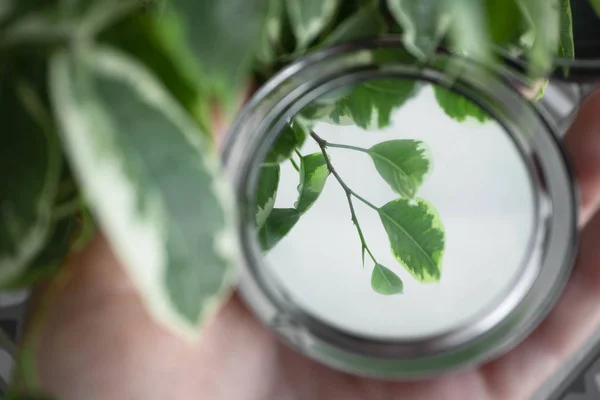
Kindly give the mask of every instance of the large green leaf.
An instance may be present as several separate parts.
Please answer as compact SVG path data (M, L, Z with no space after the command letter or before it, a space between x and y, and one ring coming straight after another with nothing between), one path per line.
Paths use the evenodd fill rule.
M273 165L265 165L261 167L258 183L257 190L256 210L255 215L257 228L260 229L264 224L267 218L273 209L278 187L280 175L280 167L277 163Z
M19 276L38 255L45 245L50 233L52 212L60 176L60 151L51 120L44 110L41 100L30 86L22 82L14 82L6 81L0 87L0 109L2 114L3 126L0 136L0 222L0 284L5 284Z
M388 6L392 14L400 25L404 30L404 42L408 50L421 60L426 59L434 53L440 41L449 27L450 19L450 15L447 10L440 6L440 1L436 0L388 0Z
M232 214L229 190L219 170L217 152L198 130L197 126L155 78L140 64L120 53L109 49L88 50L73 55L63 52L54 56L51 66L51 86L53 103L61 127L63 141L79 181L103 230L140 291L149 310L156 319L175 331L190 337L198 336L198 327L210 315L232 286L231 254L236 251L229 220Z
M424 142L413 140L392 140L377 144L370 148L368 152L372 159L378 172L394 191L402 196L410 198L414 197L422 184L426 175L430 172L432 165L432 161L430 151Z
M277 208L272 210L272 211L265 223L259 232L259 239L263 250L267 251L271 249L284 237L285 237L297 222L301 216L301 213L294 208L281 209Z
M371 281L371 287L376 292L383 295L391 295L403 293L403 282L393 271L380 264L376 264L372 272Z
M168 0L169 5L161 8L156 14L161 25L160 29L171 52L170 57L186 65L186 69L197 75L201 72L202 82L210 92L231 100L240 90L240 86L250 71L266 18L270 0L229 0L209 1L187 0Z
M390 125L391 121L392 112L401 106L415 94L416 83L414 80L394 79L379 79L358 84L352 89L351 93L337 101L333 110L325 121L332 122L336 124L354 124L365 129L381 129Z
M570 3L570 0L560 0L560 34L558 54L561 58L574 59L574 47L573 28L572 15Z
M380 208L379 214L390 241L390 247L394 256L416 280L424 283L439 282L441 275L441 266L445 243L445 235L443 225L435 208L425 200L418 198L414 200L400 199L391 201Z
M529 34L533 40L531 47L528 51L530 66L530 72L537 74L541 74L551 69L552 59L556 53L559 46L561 30L560 29L560 7L559 0L518 0L518 4L529 28Z
M459 122L463 122L468 118L473 118L480 122L486 122L491 118L485 111L472 101L457 93L437 85L433 87L435 97L439 105L449 117Z
M325 158L321 152L304 156L301 158L300 175L300 183L298 187L299 193L299 197L295 205L296 210L302 214L306 212L314 203L322 192L330 172L327 166Z
M287 10L291 23L292 29L296 38L297 44L297 50L305 49L319 34L327 24L333 16L339 4L339 0L285 0Z
M385 21L377 8L377 4L373 2L368 4L359 10L353 15L346 19L333 30L321 44L325 46L358 39L376 37L380 36L385 30Z

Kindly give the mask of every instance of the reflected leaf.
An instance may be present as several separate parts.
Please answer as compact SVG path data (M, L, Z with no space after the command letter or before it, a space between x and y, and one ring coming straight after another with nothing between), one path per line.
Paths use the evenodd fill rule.
M259 239L263 250L267 251L274 247L293 227L302 215L309 210L309 209L319 197L325 185L329 172L324 157L322 153L315 153L301 157L300 178L300 182L298 188L299 196L293 208L280 209L276 208L272 210L259 232Z
M330 172L328 171L326 160L321 152L301 157L300 176L300 183L298 187L299 195L298 201L294 205L298 212L305 213L314 203L322 192Z
M377 170L381 176L390 186L395 192L405 197L411 198L415 196L425 177L431 169L432 164L432 160L429 149L423 141L411 140L392 140L377 144L369 149L368 153L371 157Z
M404 31L404 42L408 49L417 57L422 60L426 59L434 53L441 39L448 29L450 20L449 14L440 6L440 2L436 0L388 0L388 6L392 14Z
M435 97L438 103L447 115L458 122L462 122L470 117L482 122L489 121L490 117L485 111L472 101L461 95L437 85L433 87Z
M273 248L293 227L297 222L301 215L302 214L293 208L279 209L277 208L272 210L272 211L265 223L259 232L259 239L263 250L267 251Z
M293 153L295 149L300 148L306 139L306 133L302 125L293 120L291 124L287 124L278 137L267 155L265 159L265 163L280 163L289 159Z
M255 215L257 228L261 229L272 210L274 205L278 187L280 175L280 166L276 164L274 165L265 165L261 167L257 188L257 199Z
M380 264L376 264L372 272L371 281L371 287L376 292L383 295L391 295L403 293L403 282L393 271Z
M416 83L414 80L394 79L381 79L366 82L356 85L349 94L343 97L336 102L333 110L328 118L323 119L324 122L346 125L353 124L368 130L381 129L390 125L392 112L401 106L415 94Z
M437 212L433 206L425 200L418 198L414 200L402 199L394 200L386 204L379 209L379 215L388 236L392 253L395 257L417 281L424 283L438 282L441 277L441 263L445 245L445 235L443 225Z
M333 16L339 4L339 0L286 0L286 6L294 34L297 41L297 50L305 49L319 34L327 24Z

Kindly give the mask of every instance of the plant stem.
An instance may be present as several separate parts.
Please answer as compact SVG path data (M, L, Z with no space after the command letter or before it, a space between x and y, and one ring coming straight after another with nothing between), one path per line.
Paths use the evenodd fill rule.
M326 148L329 146L333 147L333 146L320 137L315 133L311 131L311 137L316 141L325 157L325 160L328 168L342 187L346 193L349 193L363 203L375 211L379 212L379 208L368 201L348 187L332 165L327 155ZM367 150L359 148L352 148L354 149ZM336 145L339 147L345 145ZM349 146L350 149L353 146Z
M324 141L324 143L326 147L335 148L347 149L361 152L369 154L369 150L359 147L349 145L339 144L332 143Z
M300 170L299 171L299 166L297 164L293 159L293 158L290 157L290 161L296 171L299 172Z
M367 245L354 208L352 197L353 196L376 211L378 211L378 208L368 201L354 192L352 189L350 189L339 175L331 163L331 162L326 151L326 141L321 138L313 132L311 132L311 136L318 144L324 157L328 169L338 182L344 191L347 199L351 215L351 219L357 230L361 243L364 256L364 250L368 253L373 262L377 265L377 261Z

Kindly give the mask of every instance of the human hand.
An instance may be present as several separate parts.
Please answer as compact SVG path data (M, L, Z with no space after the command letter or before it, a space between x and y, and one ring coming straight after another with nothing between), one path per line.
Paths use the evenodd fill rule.
M600 213L600 109L600 91L587 100L564 142L571 156L582 199L580 224L582 232L578 261L567 288L555 309L530 337L508 354L477 369L452 373L430 380L406 383L388 382L359 378L329 369L285 347L248 312L236 295L231 298L207 327L200 342L194 345L181 340L154 323L148 316L134 288L120 267L103 237L98 235L87 249L71 258L68 267L72 275L66 287L58 295L50 311L37 351L42 382L45 389L62 400L133 399L287 400L352 399L440 399L515 400L527 398L585 339L600 322Z

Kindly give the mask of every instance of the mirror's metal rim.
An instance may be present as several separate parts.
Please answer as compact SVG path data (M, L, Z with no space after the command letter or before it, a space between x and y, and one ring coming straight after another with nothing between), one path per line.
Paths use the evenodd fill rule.
M256 249L249 245L247 226L239 225L239 231L245 253L240 260L241 270L239 287L243 298L263 321L279 332L280 336L305 353L327 364L347 371L370 376L392 378L426 376L462 366L471 365L488 359L511 347L533 329L548 310L567 279L575 248L576 230L576 198L572 185L573 179L562 152L546 119L541 117L543 110L538 110L535 115L546 133L538 133L550 152L555 154L558 172L545 175L547 179L563 182L548 182L551 191L564 191L558 205L565 208L554 212L552 216L549 246L555 247L544 248L545 265L536 266L540 276L530 275L533 287L524 286L525 296L513 309L508 310L511 314L457 346L445 346L438 338L417 346L419 341L411 342L422 350L415 354L398 352L394 343L373 340L342 334L337 330L319 326L319 321L307 320L297 317L303 313L293 309L281 310L281 304L276 304L257 280L257 276L248 265L248 259ZM246 197L245 186L248 182L240 182L242 175L247 181L251 168L248 158L242 162L244 152L251 152L247 137L239 137L250 128L246 125L256 117L256 110L285 82L309 68L339 56L385 47L401 47L400 41L393 39L380 39L374 41L343 45L320 52L301 60L287 68L264 86L250 101L234 126L226 141L223 156L228 171L236 186L239 208L244 207L240 200ZM563 250L551 257L548 253L561 248L555 237L562 228ZM532 154L543 164L549 155ZM540 281L545 294L532 296L536 288L540 290ZM297 93L286 95L298 98L305 89L297 88ZM278 320L279 326L273 327L274 318ZM433 350L427 355L427 344ZM514 74L506 71L509 77L514 78ZM403 342L404 348L412 343ZM535 107L527 107L533 113Z

